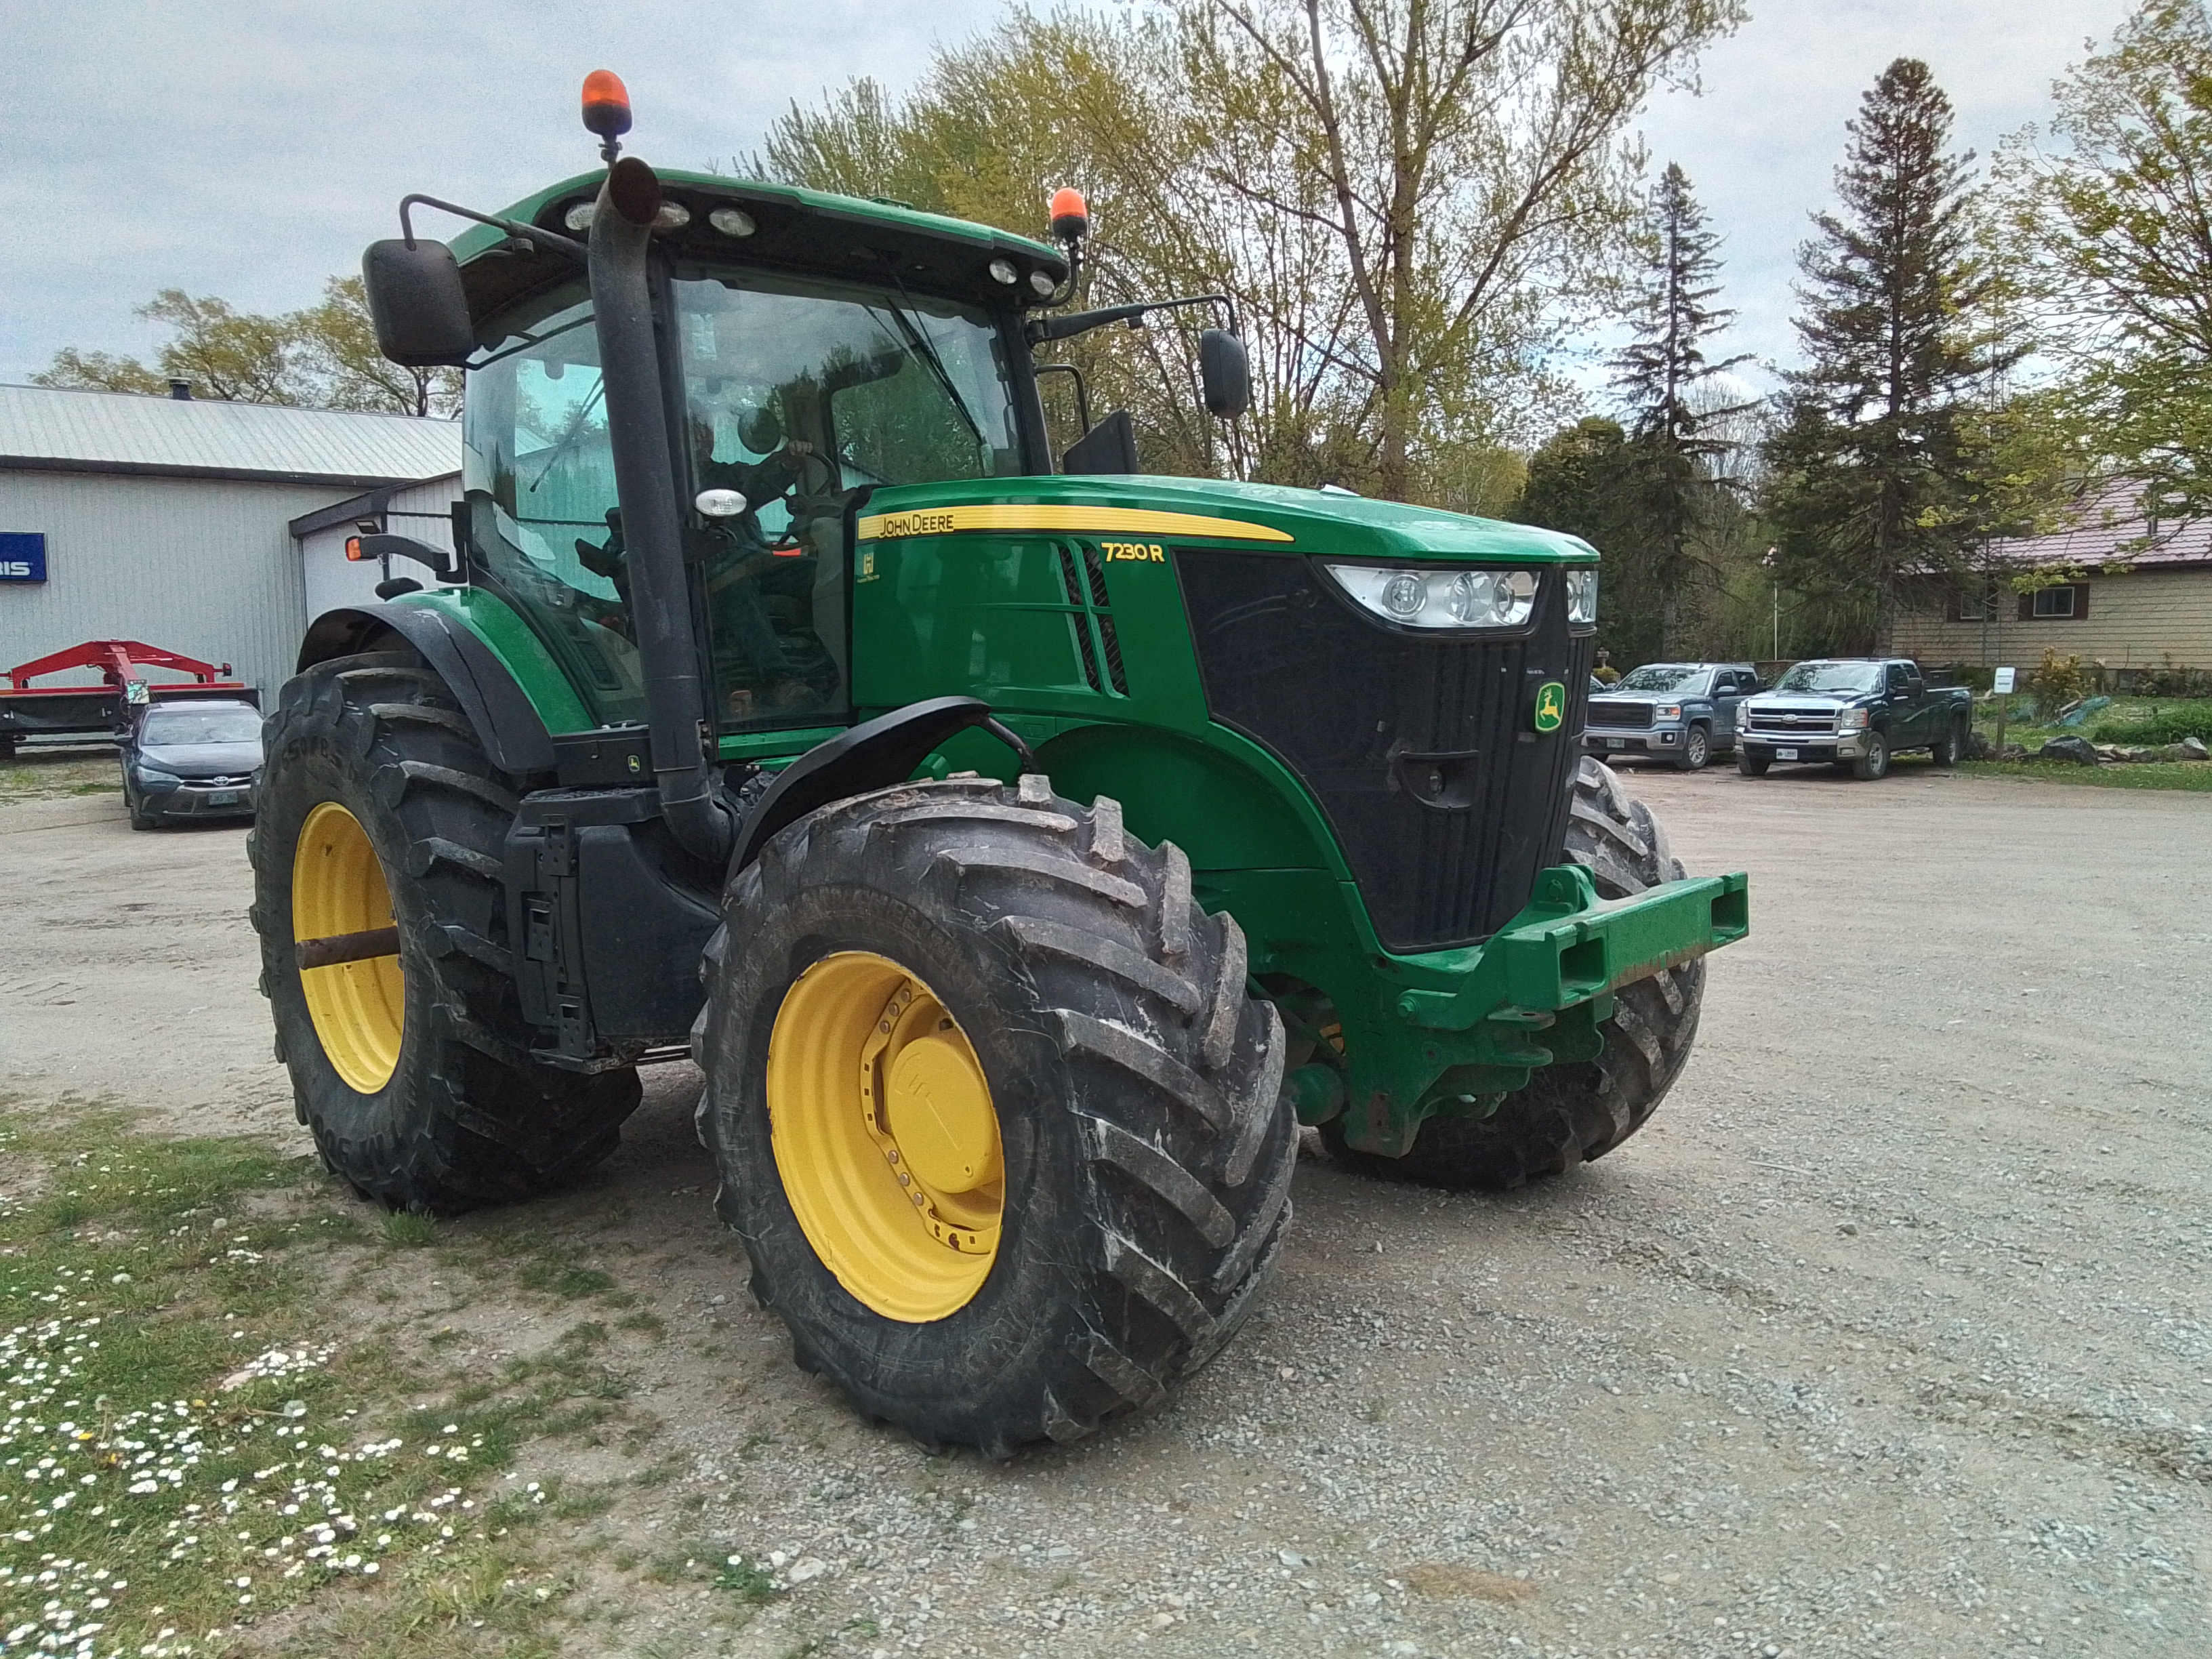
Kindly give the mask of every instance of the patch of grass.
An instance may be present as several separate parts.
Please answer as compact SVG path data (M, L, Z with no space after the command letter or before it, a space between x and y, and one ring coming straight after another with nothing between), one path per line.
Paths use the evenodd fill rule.
M730 1555L713 1580L715 1588L728 1593L743 1604L751 1606L763 1606L780 1594L774 1577L765 1568L742 1555Z
M658 1340L665 1334L665 1322L650 1311L641 1310L628 1315L617 1322L619 1328Z
M381 1231L386 1242L396 1246L415 1248L429 1244L434 1239L436 1224L434 1218L427 1212L413 1210L398 1210L386 1212L382 1218Z
M302 1164L248 1140L167 1140L138 1134L122 1115L15 1113L0 1136L10 1176L0 1207L0 1632L18 1631L5 1648L75 1652L89 1634L100 1655L232 1652L246 1626L283 1611L283 1625L252 1639L261 1652L520 1658L556 1650L548 1629L573 1585L531 1568L519 1536L550 1514L574 1522L602 1511L606 1496L538 1485L490 1503L479 1489L526 1440L611 1417L627 1385L589 1357L609 1336L604 1324L579 1323L553 1348L441 1397L391 1331L328 1330L331 1276L321 1265L335 1246L383 1259L380 1240L332 1206L341 1190ZM364 1263L341 1257L337 1279L358 1284Z
M2112 788L2212 793L2212 766L2198 762L2085 766L2066 762L2030 760L2020 762L1963 762L1958 769L1968 775Z
M554 1258L543 1256L525 1267L517 1277L524 1288L553 1294L566 1299L577 1299L613 1290L617 1283L611 1275L601 1270L574 1266Z

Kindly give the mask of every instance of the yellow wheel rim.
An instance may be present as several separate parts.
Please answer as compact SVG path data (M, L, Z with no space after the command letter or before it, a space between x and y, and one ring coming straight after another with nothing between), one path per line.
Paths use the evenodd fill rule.
M388 1083L398 1062L404 1021L404 979L399 956L392 955L301 970L307 1006L325 1054L345 1084L361 1094L374 1094ZM362 824L348 810L335 802L323 802L310 811L296 844L292 884L295 942L319 939L390 927L394 918L384 872Z
M969 1303L987 1279L998 1249L1004 1203L1004 1166L997 1116L986 1077L964 1033L928 986L894 962L873 954L848 951L812 964L786 993L771 1034L766 1079L773 1150L782 1187L810 1245L847 1291L878 1315L917 1324L946 1317Z

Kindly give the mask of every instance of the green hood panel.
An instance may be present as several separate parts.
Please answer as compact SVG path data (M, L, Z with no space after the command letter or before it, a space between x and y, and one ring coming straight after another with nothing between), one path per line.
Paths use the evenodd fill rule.
M1217 540L1346 557L1483 560L1523 564L1587 563L1598 560L1597 551L1579 538L1530 526L1317 489L1152 475L1114 475L976 480L886 488L871 496L860 525L864 538L888 539L988 528L1006 534L1029 529L1140 539ZM1116 526L1115 513L1176 514L1250 527L1208 529L1201 524L1146 526L1139 518ZM1034 526L1018 523L1021 506L1039 508ZM987 524L973 510L994 508Z

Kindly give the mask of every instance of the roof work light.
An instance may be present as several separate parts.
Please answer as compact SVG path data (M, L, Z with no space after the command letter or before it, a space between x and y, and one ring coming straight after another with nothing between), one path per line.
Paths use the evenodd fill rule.
M1055 240L1066 242L1080 240L1087 235L1089 218L1086 201L1081 191L1073 187L1061 187L1052 195L1049 206L1051 234Z
M632 127L632 113L629 93L620 77L610 70L599 70L588 73L583 83L581 99L582 122L587 130L603 139L603 154L611 162L619 149L618 137Z

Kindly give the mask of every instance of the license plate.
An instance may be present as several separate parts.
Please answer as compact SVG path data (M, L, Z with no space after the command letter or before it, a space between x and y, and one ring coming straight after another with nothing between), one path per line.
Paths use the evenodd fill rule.
M1794 748L1778 748L1776 751L1777 759L1794 761L1800 757L1800 750Z
M210 806L224 806L236 805L240 798L240 792L234 790L210 792L205 798L205 804Z
M1623 750L1626 745L1626 739L1618 738L1610 738L1606 740L1606 747L1610 750Z

